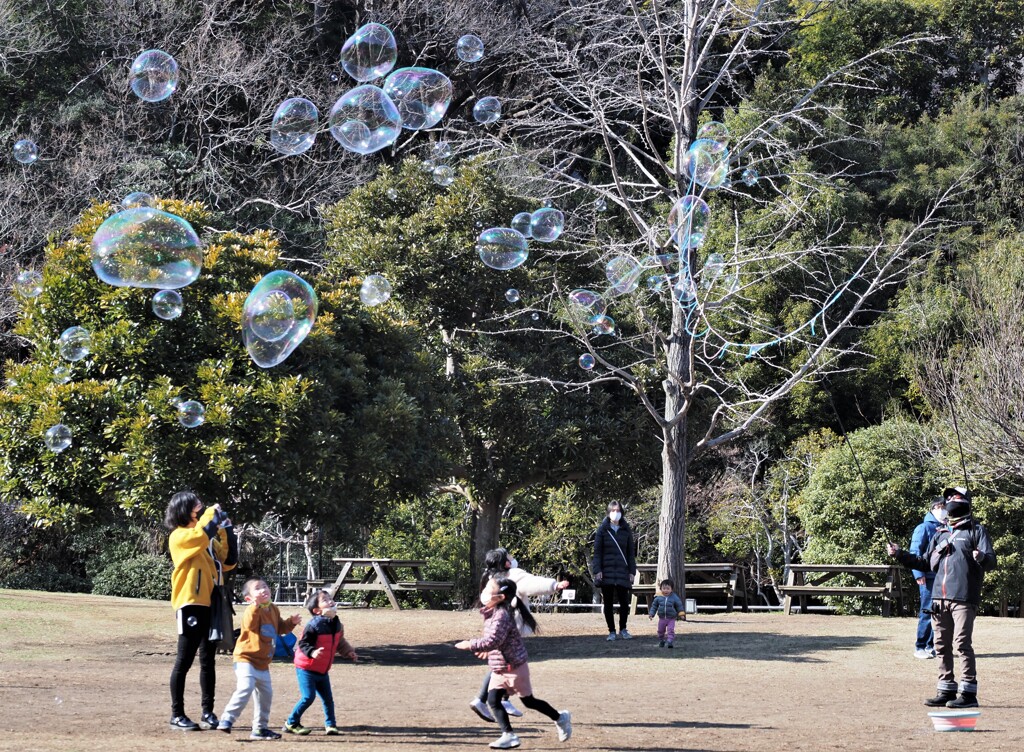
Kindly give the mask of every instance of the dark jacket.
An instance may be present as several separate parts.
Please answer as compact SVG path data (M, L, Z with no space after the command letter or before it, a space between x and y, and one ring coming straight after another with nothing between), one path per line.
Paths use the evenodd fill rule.
M595 536L592 569L595 576L599 573L603 574L603 579L596 584L600 586L611 585L632 587L636 570L633 534L625 520L621 520L617 533L612 527L610 520L606 517L596 531Z
M649 610L649 616L656 616L663 618L675 619L684 610L684 606L681 600L677 594L674 592L667 597L660 594L654 598Z
M943 524L929 510L922 521L914 530L908 552L921 557L925 554L935 533ZM935 575L933 571L913 569L914 579L926 578L929 584Z
M351 646L344 637L344 629L337 616L327 618L318 614L306 625L298 642L294 657L295 667L320 674L327 674L331 667L336 653L350 658L353 651ZM313 658L313 651L322 647L323 651L317 658Z
M934 600L947 600L979 605L984 572L996 568L996 558L988 535L983 526L968 517L953 526L941 526L932 538L924 555L919 556L907 551L899 551L896 558L904 565L920 571L931 571L936 573L931 593ZM983 556L980 563L973 558L973 550L979 550Z

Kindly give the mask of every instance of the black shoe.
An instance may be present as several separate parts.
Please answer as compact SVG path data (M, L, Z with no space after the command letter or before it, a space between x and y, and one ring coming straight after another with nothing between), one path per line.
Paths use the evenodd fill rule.
M956 693L954 692L942 691L940 690L937 695L924 701L924 705L931 707L943 707L947 706L947 703L956 699Z
M276 740L281 738L282 735L267 728L261 729L253 729L250 735L250 739L255 740Z
M956 699L946 702L946 707L956 709L976 708L979 707L976 693L962 692Z
M669 649L673 649L673 644L672 642L668 642L666 645L666 648Z
M175 716L170 721L170 728L185 731L194 731L199 729L199 727L195 722L191 721L188 717L183 715L184 716Z
M219 721L216 715L212 712L208 712L203 714L199 723L199 728L203 730L213 730L218 728Z
M663 640L659 641L659 647L665 647L665 642L666 641Z

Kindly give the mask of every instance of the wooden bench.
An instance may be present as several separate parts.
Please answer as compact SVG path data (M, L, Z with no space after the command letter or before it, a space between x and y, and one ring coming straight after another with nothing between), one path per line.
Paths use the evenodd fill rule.
M325 588L334 598L340 590L351 590L366 593L365 600L367 604L375 592L384 592L394 609L400 610L401 606L396 594L400 592L424 592L432 606L436 607L438 603L433 593L451 591L456 587L453 582L424 580L421 576L421 570L427 563L422 560L406 560L372 557L339 557L332 560L341 565L339 575L331 585ZM414 579L400 579L396 573L400 569L411 571ZM353 575L354 570L363 570L363 574L358 576Z
M683 565L686 578L685 593L687 597L697 594L716 596L724 596L726 600L726 611L731 612L734 608L736 599L741 599L741 609L746 612L749 606L744 572L740 566L732 563L695 563ZM648 610L653 598L658 592L657 584L652 581L644 582L648 578L652 580L656 577L657 564L638 564L633 586L631 611L635 613L641 596L645 601Z
M887 565L841 565L819 564L796 564L790 566L786 584L780 588L784 596L783 609L786 614L792 614L793 598L799 599L800 613L807 613L809 599L830 596L846 596L876 598L882 598L882 616L889 616L895 603L897 612L901 614L903 606L899 567ZM864 584L860 585L834 585L828 584L838 576L848 576Z

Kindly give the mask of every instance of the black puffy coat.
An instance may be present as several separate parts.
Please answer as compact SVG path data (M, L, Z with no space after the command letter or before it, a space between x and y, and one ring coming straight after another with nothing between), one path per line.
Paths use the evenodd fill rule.
M612 585L632 587L636 570L635 555L635 544L631 528L622 520L616 532L607 516L596 530L595 536L592 569L595 576L601 572L604 577L597 583L599 586Z
M931 593L934 600L946 600L979 605L984 572L995 568L997 561L988 534L982 525L969 518L952 526L939 527L922 557L907 551L900 551L896 558L903 564L916 570L936 573ZM974 560L973 550L977 550L982 554L981 562Z

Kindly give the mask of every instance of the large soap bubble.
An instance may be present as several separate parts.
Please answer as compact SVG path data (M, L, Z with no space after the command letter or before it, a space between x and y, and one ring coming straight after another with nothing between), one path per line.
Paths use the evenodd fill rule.
M484 97L477 101L473 108L473 117L478 123L485 124L496 122L501 116L501 101L497 97L490 96Z
M317 296L309 284L293 273L280 270L268 274L259 281L248 296L243 306L242 323L243 340L252 360L260 367L269 368L277 365L285 360L307 336L315 321L318 309ZM278 326L279 318L275 319L268 311L276 314L287 313L289 307L291 311L290 326L279 336ZM260 336L260 332L268 334L273 340ZM283 299L287 299L288 307L283 306Z
M163 320L172 320L177 319L181 315L183 308L183 303L181 295L175 290L161 290L153 296L151 303L152 310L157 317Z
M695 183L710 189L715 189L724 185L727 179L729 167L729 152L726 146L721 142L709 139L698 139L691 144L684 159L684 167Z
M142 207L153 207L155 203L154 197L150 194L143 192L131 192L124 197L121 202L121 208L124 210Z
M134 93L141 99L148 102L158 102L169 98L177 88L179 77L178 65L172 56L160 50L153 49L141 53L133 62L130 69L130 86Z
M446 75L436 70L419 67L410 67L396 70L387 77L383 89L395 104L402 119L402 127L413 130L419 130L432 127L438 123L447 111L453 95L453 85Z
M475 63L482 59L484 55L484 43L480 38L472 34L466 34L459 38L456 45L456 53L459 59L464 62Z
M178 420L181 425L187 428L193 428L197 427L205 422L205 407L200 402L193 400L189 400L180 403L177 408L178 414Z
M38 158L38 147L34 142L28 139L21 139L14 144L13 151L13 156L16 161L22 164L33 164Z
M532 214L528 212L520 212L514 216L511 223L511 227L522 234L524 237L528 238L532 237L530 229Z
M15 279L14 290L17 295L23 298L35 298L39 296L43 289L42 276L39 272L32 270L26 270L19 273Z
M511 228L490 228L485 230L479 235L476 248L483 263L488 267L499 270L508 270L516 268L525 262L528 257L528 249L526 240L521 233Z
M603 314L606 310L607 305L605 299L598 293L588 289L578 288L569 293L568 298L571 313L578 317L588 318L598 315Z
M618 256L611 259L606 266L606 276L611 286L612 291L620 295L631 293L637 289L643 268L637 260L630 256Z
M110 217L99 227L92 240L92 265L98 277L103 281L114 286L165 289L181 288L194 282L199 276L203 259L203 251L197 234L189 222L178 216L149 207L139 207L120 212Z
M670 211L668 219L669 230L673 241L680 250L699 247L703 243L710 221L710 210L706 202L694 195L687 195L678 200Z
M360 298L363 304L369 307L374 307L385 302L390 298L392 291L392 285L381 275L377 274L373 274L366 277L363 282L360 289Z
M315 140L319 122L319 114L315 105L305 98L297 97L285 100L278 106L273 117L271 127L271 143L275 149L283 154L290 156L301 154L311 148Z
M699 128L697 134L697 139L706 139L719 142L724 145L728 143L730 137L730 133L726 125L717 121L710 121Z
M401 117L393 101L381 88L370 85L364 85L355 88L343 95L334 105L329 116L330 130L335 139L347 150L364 155L375 152L395 142L401 130Z
M341 51L340 60L341 65L347 74L360 83L370 81L385 75L391 71L397 60L397 47L395 37L387 27L376 23L370 23L361 27L347 39Z
M48 429L44 435L44 441L48 449L55 453L60 453L67 449L72 444L72 433L68 426L58 423Z
M57 343L60 354L66 361L75 362L87 357L91 351L91 332L80 326L73 326L64 330L60 336Z
M533 239L546 243L555 241L562 234L564 227L564 215L560 210L549 207L545 207L533 212L531 219L531 235Z

